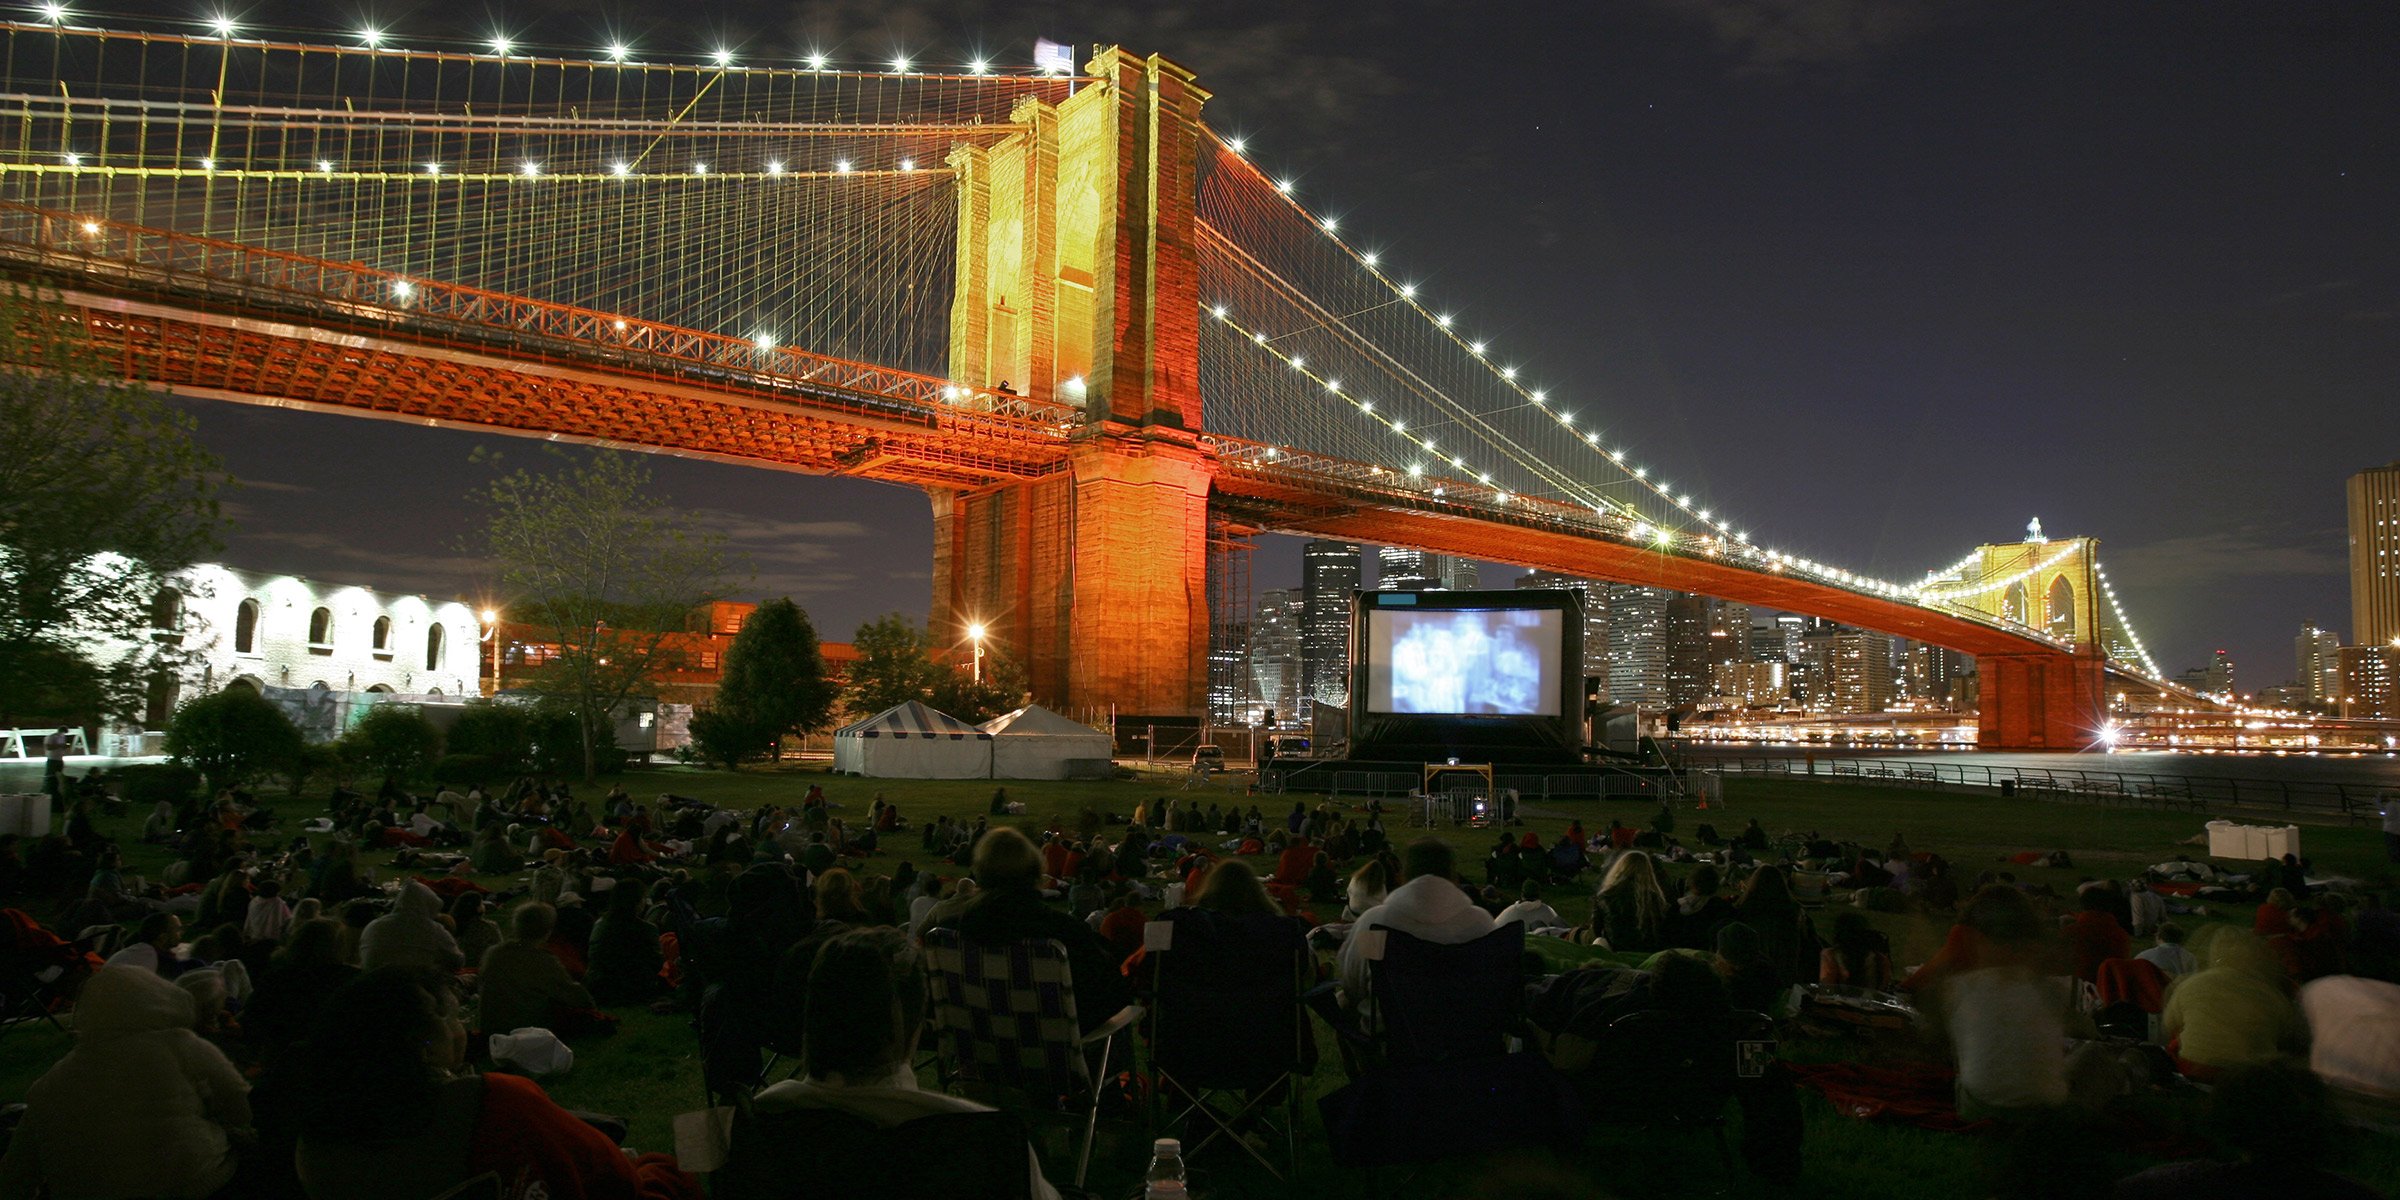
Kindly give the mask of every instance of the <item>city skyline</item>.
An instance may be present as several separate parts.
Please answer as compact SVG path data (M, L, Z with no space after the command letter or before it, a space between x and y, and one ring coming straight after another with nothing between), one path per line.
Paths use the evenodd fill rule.
M1118 39L1188 60L1223 96L1210 120L1250 136L1262 162L1289 169L1313 201L1409 262L1534 371L1579 387L1612 434L1778 541L1831 561L1904 579L2040 514L2055 531L2096 536L2170 675L2230 646L2250 682L2273 683L2297 627L2343 622L2340 481L2390 452L2308 435L2314 427L2373 429L2394 359L2390 164L2362 150L2389 140L2390 108L2366 103L2389 26L2338 10L2255 6L2164 21L2120 13L2006 14L1978 7L1825 46L1728 31L1702 3L1582 16L1606 34L1569 51L1537 36L1563 9L1491 14L1472 28L1369 20L1356 29L1304 8L1280 22L1238 3L1209 14L1210 30L1273 29L1270 53L1235 53L1120 13L1070 6L1048 16L1071 41ZM472 591L478 572L455 548L473 443L491 440L521 462L531 445L377 423L201 406L203 431L252 481L229 560L270 569L377 575L400 587ZM658 460L664 487L706 510L761 562L753 594L794 594L836 632L887 609L922 614L930 520L908 490ZM899 15L923 47L1029 44L1032 29L930 4ZM821 35L753 6L724 5L722 33L763 55ZM1530 69L1434 81L1400 73L1434 39ZM1379 99L1369 114L1336 89L1300 88L1281 68L1318 56ZM576 15L524 13L527 43L592 41ZM905 30L855 13L831 41L855 56ZM1259 583L1297 577L1298 541L1273 538L1259 550ZM2136 72L2085 48L2137 38L2163 47ZM671 41L664 12L632 4L622 18L645 45ZM2111 470L2128 445L2171 470ZM1983 453L2005 456L2006 471L1953 470ZM1374 134L1387 120L1415 130L1402 146ZM2265 419L2296 405L2312 422ZM324 27L286 5L292 28Z

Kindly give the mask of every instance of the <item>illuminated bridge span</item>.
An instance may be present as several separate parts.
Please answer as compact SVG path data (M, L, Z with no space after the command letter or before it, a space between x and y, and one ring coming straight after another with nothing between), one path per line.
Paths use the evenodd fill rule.
M1545 389L1531 363L1491 344L1202 123L1206 91L1171 61L1104 48L1076 76L956 68L667 62L398 48L381 36L336 45L0 23L0 260L59 296L13 343L78 339L123 375L183 394L579 441L922 487L935 513L934 623L954 637L978 621L1023 662L1043 700L1154 713L1198 712L1205 698L1210 546L1268 531L1343 537L1723 597L1907 636L1977 656L1985 746L2076 748L2095 742L2111 676L2165 690L2086 538L1998 544L1915 581L1882 581L1782 551L1712 507L1696 482L1672 485L1627 448L1640 411L1601 394Z

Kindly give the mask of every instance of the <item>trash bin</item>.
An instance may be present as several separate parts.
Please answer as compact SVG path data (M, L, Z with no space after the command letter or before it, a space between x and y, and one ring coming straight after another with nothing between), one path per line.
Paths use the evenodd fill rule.
M2013 797L2017 794L2018 786L2018 781L2014 779L2003 779L2000 784L2000 789L2002 797Z

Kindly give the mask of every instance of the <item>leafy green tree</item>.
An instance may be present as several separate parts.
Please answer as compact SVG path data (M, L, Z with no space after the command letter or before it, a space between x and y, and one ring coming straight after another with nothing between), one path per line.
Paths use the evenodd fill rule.
M153 605L172 574L219 550L224 523L217 499L222 466L196 442L193 420L162 395L112 378L71 315L21 284L0 283L0 367L0 430L6 430L7 453L0 454L0 728L36 717L91 719L138 710L146 683L184 657L172 629L153 637Z
M981 681L977 682L971 663L940 667L930 703L936 708L971 723L982 723L1026 704L1027 686L1024 672L1010 659L988 650L983 657Z
M781 736L823 727L832 712L840 690L827 676L818 635L805 612L787 597L764 603L747 617L726 654L711 726L716 733L752 745L764 740L772 741L779 759Z
M930 702L944 671L933 659L928 635L923 628L900 613L891 613L859 626L853 638L859 657L851 666L846 697L854 714L867 717L910 700Z
M186 702L176 710L167 729L166 748L171 757L202 772L214 789L244 784L268 772L287 768L302 752L303 735L282 710L247 687L235 687Z
M482 760L493 771L503 774L521 773L530 766L533 750L532 715L519 706L481 700L468 703L444 737L447 754L471 756Z
M443 741L440 731L414 705L380 704L369 710L342 738L344 756L382 771L387 780L402 780L416 776L432 766L440 756Z
M722 537L706 532L653 491L650 473L633 454L574 456L558 450L559 464L551 471L515 470L474 494L488 515L474 547L495 563L515 621L533 628L552 654L548 661L514 676L518 683L568 707L576 721L584 778L596 776L615 710L683 657L679 639L693 610L723 594L727 567Z
M690 719L689 729L694 747L704 761L724 766L728 770L737 770L741 762L758 757L769 750L772 737L758 721L747 715L718 707L697 710Z

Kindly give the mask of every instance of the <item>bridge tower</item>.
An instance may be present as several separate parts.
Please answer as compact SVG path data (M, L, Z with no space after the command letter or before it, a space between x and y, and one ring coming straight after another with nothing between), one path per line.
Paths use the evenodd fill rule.
M2114 630L2101 600L2097 571L2097 539L2083 537L2052 541L2044 535L2037 517L2021 541L1978 546L1980 579L2008 581L2005 586L1959 598L1957 604L2064 639L2073 646L2068 654L1983 655L1978 658L1980 700L1978 741L1982 749L2079 750L2094 746L2107 719L2105 666Z
M1056 104L1028 97L1011 114L1020 131L995 144L954 149L958 225L949 376L958 381L1083 404L1091 420L1062 473L973 491L930 489L936 540L931 621L935 638L961 643L970 623L983 622L1000 649L1025 665L1034 694L1047 703L1164 715L1202 712L1208 675L1207 508L1213 465L1194 442L1201 425L1196 207L1201 108L1208 95L1186 70L1160 57L1109 48L1087 66L1099 82Z

